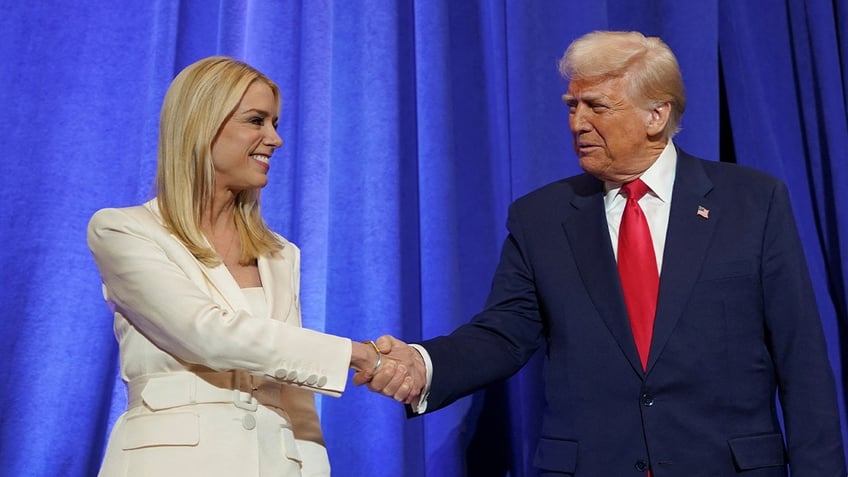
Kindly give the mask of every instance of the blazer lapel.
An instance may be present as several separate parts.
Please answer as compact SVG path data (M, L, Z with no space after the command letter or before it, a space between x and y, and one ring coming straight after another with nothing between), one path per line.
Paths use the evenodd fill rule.
M206 278L208 282L220 295L232 311L243 310L250 310L245 297L237 283L225 266L221 264L215 267L208 267L196 259L180 240L171 235L174 242L189 260L193 261ZM155 199L144 204L160 224L163 222Z
M297 306L294 290L295 264L285 249L290 246L286 243L284 250L269 256L261 256L258 261L258 267L263 286L266 292L266 297L271 318L300 326L299 313L295 313Z
M243 292L224 264L221 264L213 268L207 267L198 261L198 264L211 285L218 291L230 307L234 310L245 310L250 311L250 309Z
M591 186L588 178L583 191L578 183L575 188L576 193L571 202L574 211L564 220L563 225L577 267L586 289L599 315L635 371L641 375L643 371L630 326L625 306L613 250L611 245L603 197L603 183L595 179L591 179Z
M697 159L679 151L678 162L666 239L654 331L649 355L648 370L652 367L660 355L678 321L699 274L712 236L721 216L721 211L715 201L707 197L713 186Z

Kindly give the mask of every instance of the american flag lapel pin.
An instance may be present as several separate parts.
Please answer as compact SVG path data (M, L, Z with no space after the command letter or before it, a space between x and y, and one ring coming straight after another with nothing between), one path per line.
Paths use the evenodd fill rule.
M705 219L709 219L709 211L708 209L704 207L699 205L697 211L697 215Z

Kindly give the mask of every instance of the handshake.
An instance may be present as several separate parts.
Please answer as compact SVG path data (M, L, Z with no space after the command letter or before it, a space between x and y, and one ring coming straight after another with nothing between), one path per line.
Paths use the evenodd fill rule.
M389 335L383 335L374 342L354 343L351 367L357 371L353 377L354 384L358 386L365 384L372 391L394 399L399 402L416 407L426 384L426 369L423 357L414 347Z

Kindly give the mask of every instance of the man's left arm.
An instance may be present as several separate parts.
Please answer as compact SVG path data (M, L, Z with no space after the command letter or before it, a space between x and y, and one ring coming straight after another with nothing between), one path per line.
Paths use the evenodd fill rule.
M835 384L816 302L798 231L794 220L786 186L780 183L774 190L767 218L763 244L762 271L764 308L766 320L768 344L777 370L780 400L783 411L790 468L793 476L830 477L844 477L846 472Z

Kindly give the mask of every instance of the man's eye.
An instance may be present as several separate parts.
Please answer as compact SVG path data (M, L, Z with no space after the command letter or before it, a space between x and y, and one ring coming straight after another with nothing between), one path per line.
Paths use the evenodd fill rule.
M607 110L608 109L606 106L602 105L592 105L591 109L596 113L601 113Z

